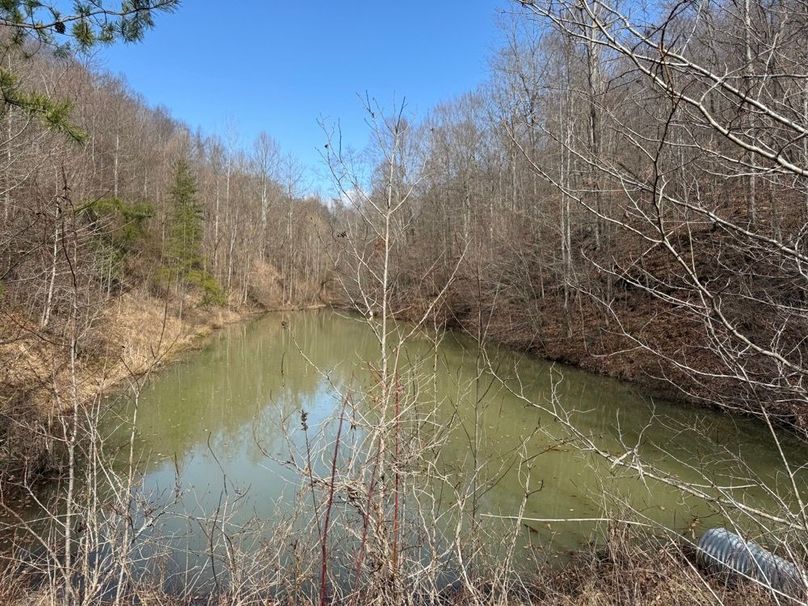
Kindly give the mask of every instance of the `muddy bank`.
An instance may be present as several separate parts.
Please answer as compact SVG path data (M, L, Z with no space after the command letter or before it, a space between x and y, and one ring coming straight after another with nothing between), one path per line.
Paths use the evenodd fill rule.
M515 606L700 606L719 603L724 606L768 606L778 603L771 594L751 581L730 582L724 575L708 575L697 566L694 551L683 541L663 541L627 535L625 529L615 526L606 547L578 551L563 566L539 565L531 577L517 578L501 570L480 570L465 582L459 581L427 591L417 575L394 585L387 580L369 579L367 590L360 588L352 595L351 604L358 606L373 604L412 604L420 606L460 606L471 603L481 606L508 604ZM290 570L286 582L278 581L285 591L249 585L223 589L220 593L191 592L176 593L166 589L157 580L145 578L129 586L125 603L158 604L165 606L189 606L230 603L308 606L320 603L314 592L300 592L294 574ZM9 569L0 578L0 603L19 606L60 602L63 597L46 588L39 588L25 571Z

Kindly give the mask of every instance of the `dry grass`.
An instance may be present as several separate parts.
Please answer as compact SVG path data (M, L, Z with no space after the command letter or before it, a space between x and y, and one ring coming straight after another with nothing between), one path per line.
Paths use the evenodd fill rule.
M184 312L182 318L177 314L179 303L173 300L170 305L141 292L125 294L111 301L82 337L74 375L69 366L69 344L60 335L41 331L21 314L7 313L0 317L0 334L4 335L0 349L0 392L5 396L0 402L23 401L36 406L39 411L53 414L59 401L57 394L72 394L74 377L80 400L85 401L112 388L126 378L140 376L169 360L178 353L193 347L214 330L243 318L244 313L222 308L198 309L193 298L183 301Z
M537 570L536 576L516 584L505 594L480 580L481 586L471 592L465 589L447 589L435 599L404 588L398 596L370 592L346 601L354 606L442 605L447 606L761 606L772 606L776 602L763 591L749 583L729 584L725 578L704 576L676 545L639 548L637 543L618 547L623 551L580 551L562 568L549 567ZM191 593L179 594L167 592L157 583L150 587L146 579L131 591L138 604L169 606L221 605L228 604L250 605L287 604L301 606L316 603L313 596L284 591L285 597L271 597L271 593L226 589L220 594ZM46 589L39 590L28 588L13 571L4 577L0 595L0 605L21 606L59 603L59 599Z
M143 293L127 293L116 299L103 314L98 330L103 334L101 345L103 353L98 358L103 367L95 375L101 378L100 390L107 390L129 376L140 376L171 359L178 353L194 347L214 330L243 318L244 314L232 310L220 308L197 308L193 299L183 301L184 312L181 318L177 315L177 303L166 306L165 302L147 296Z
M249 279L248 298L267 309L273 309L283 306L283 280L280 274L274 265L258 260L253 264Z
M769 605L774 603L770 594L751 583L728 582L727 577L707 576L695 565L695 559L691 549L672 542L663 543L656 540L639 537L613 537L607 547L594 551L582 551L574 555L570 561L560 569L548 569L541 572L538 581L532 585L530 603L551 606L703 606L719 604L723 606Z

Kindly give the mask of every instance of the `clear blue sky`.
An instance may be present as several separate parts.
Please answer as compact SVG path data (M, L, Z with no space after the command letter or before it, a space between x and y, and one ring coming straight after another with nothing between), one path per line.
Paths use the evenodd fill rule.
M223 133L229 121L237 123L241 145L247 149L258 132L265 130L308 169L309 189L328 195L317 151L325 141L317 120L340 121L346 141L355 148L363 146L368 136L358 95L367 93L385 108L406 97L410 115L421 117L433 106L472 89L486 79L490 57L501 44L501 13L514 10L509 0L413 0L393 2L382 0L305 1L245 0L214 2L207 0L186 0L176 13L158 16L157 25L140 44L107 47L96 56L101 67L120 75L152 105L164 105L177 118L207 134Z

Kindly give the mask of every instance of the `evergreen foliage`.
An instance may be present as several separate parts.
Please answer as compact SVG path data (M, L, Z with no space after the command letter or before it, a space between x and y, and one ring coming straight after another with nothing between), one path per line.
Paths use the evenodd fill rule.
M181 279L186 278L191 271L200 269L202 258L203 217L201 208L196 199L197 188L196 181L190 170L188 162L183 159L177 162L174 175L174 182L170 191L171 208L170 225L170 237L168 251L169 267L174 275Z
M179 0L123 0L111 3L100 0L73 0L69 13L62 12L67 3L52 2L48 3L35 0L0 0L0 24L11 30L11 44L20 45L29 39L34 39L39 43L54 47L60 50L68 50L74 47L85 50L98 44L111 43L115 41L132 42L140 41L147 30L154 26L154 12L171 12L179 6Z
M187 282L201 289L203 298L201 302L202 306L213 305L223 306L227 304L227 297L215 277L208 272L200 269L190 271L187 277Z
M55 100L44 94L24 91L19 87L17 75L0 67L0 92L6 111L8 107L16 108L40 120L47 126L52 129L63 133L76 142L83 142L86 138L86 133L70 121L71 104L65 101Z
M170 191L171 208L170 221L170 232L168 246L168 275L169 279L202 289L202 305L226 305L226 295L217 281L203 266L203 213L197 198L197 184L187 160L182 159L176 164L173 184Z
M153 206L147 202L129 203L117 198L94 200L79 211L87 217L94 227L97 271L102 282L117 283L122 281L127 267L127 261L134 255L144 252L147 235L147 223L154 213Z

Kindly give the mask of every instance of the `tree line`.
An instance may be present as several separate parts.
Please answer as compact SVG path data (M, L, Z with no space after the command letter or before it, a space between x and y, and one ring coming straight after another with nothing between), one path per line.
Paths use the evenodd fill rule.
M155 296L174 290L201 289L206 302L279 306L300 302L316 302L325 273L324 256L317 251L328 224L328 211L320 201L300 196L300 166L265 132L245 151L232 140L203 136L171 117L165 108L151 108L120 79L86 68L79 60L43 50L30 57L19 45L5 49L4 64L18 76L22 89L53 91L52 97L69 107L70 128L81 136L78 141L29 112L7 105L3 114L2 218L0 253L4 306L37 319L41 328L47 328L69 307L78 289L86 323L91 323L100 306L120 292L143 286ZM283 276L307 276L303 279L287 279Z

